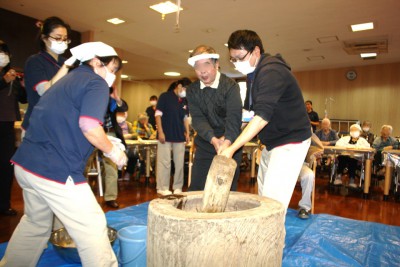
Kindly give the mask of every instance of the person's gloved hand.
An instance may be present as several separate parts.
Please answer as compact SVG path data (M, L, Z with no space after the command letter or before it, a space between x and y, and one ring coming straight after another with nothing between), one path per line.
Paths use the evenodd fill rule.
M119 148L120 150L125 151L126 149L124 145L123 143L122 145L122 140L118 138L108 135L107 136L107 137L111 143Z
M72 56L63 63L68 67L72 67L73 65L77 60L77 58L73 56Z
M127 163L128 159L124 151L125 149L125 147L121 144L124 149L123 151L118 145L113 144L113 145L112 149L110 153L103 153L104 155L105 156L111 159L117 166L120 171L124 165L125 166Z

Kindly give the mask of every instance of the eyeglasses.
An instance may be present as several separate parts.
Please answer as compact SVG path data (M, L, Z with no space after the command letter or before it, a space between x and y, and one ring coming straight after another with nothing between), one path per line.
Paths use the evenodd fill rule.
M66 37L56 37L48 36L48 38L50 38L54 40L58 43L61 44L63 42L67 43L67 44L71 43L71 40Z
M253 51L248 51L243 57L239 58L232 58L231 56L230 61L230 62L235 63L239 61L241 62L242 61L246 58L248 54L252 52Z

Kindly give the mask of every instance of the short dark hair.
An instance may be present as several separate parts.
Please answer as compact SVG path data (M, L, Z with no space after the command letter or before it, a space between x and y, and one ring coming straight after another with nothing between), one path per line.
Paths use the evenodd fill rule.
M158 97L156 95L152 95L149 100L151 101L154 100L158 100Z
M309 103L309 104L313 105L312 101L311 100L307 100L306 102L305 100L305 104Z
M110 62L114 61L118 64L118 68L117 68L116 72L122 69L122 65L123 66L121 58L120 58L117 56L106 56L102 57L97 57L104 65L108 65Z
M71 30L70 26L63 21L63 20L58 17L53 16L53 17L46 18L41 27L40 30L38 37L38 42L41 50L44 51L46 50L46 45L43 40L42 35L46 36L48 37L53 30L60 27L66 28L67 32L67 35L70 36Z
M186 87L190 85L192 82L189 78L185 77L177 81L178 86L180 84L183 86L181 87Z
M116 72L117 72L122 69L122 59L117 56L106 56L102 57L97 57L106 67L111 61L115 60L118 65ZM92 59L91 59L83 62L80 62L84 65L86 65L92 68L92 66L88 63L90 63Z
M173 91L177 86L178 85L177 81L175 81L171 83L167 90L167 92Z
M257 34L256 32L249 30L237 30L230 35L228 42L228 49L243 49L247 51L252 51L254 50L257 45L260 49L260 53L263 54L264 50L262 42L260 38Z
M0 40L0 52L3 52L9 55L10 55L10 51L8 46L4 41Z
M11 54L8 46L4 41L0 40L0 52L4 52L6 54L11 58ZM6 73L10 68L10 62L5 66L3 68L4 73Z
M170 85L167 91L168 92L172 91L180 84L184 87L186 87L192 83L190 79L186 77L185 77L181 79L170 84Z

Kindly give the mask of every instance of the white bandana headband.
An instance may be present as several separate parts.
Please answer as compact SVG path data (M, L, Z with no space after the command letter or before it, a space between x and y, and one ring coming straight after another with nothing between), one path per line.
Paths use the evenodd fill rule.
M219 59L219 54L211 54L203 53L205 54L200 54L189 58L187 63L193 67L195 66L196 61L203 59Z
M101 57L110 56L118 56L114 48L102 42L87 42L70 49L71 54L78 60L82 62L89 60L97 56Z

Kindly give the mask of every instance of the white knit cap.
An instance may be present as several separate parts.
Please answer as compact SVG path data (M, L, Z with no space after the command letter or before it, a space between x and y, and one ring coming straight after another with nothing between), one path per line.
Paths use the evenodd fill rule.
M196 61L203 59L211 59L211 58L215 59L219 59L220 55L218 54L212 54L204 53L202 54L196 55L188 59L188 64L194 67Z
M350 126L350 130L353 128L355 128L361 132L362 130L359 124L353 124Z
M71 54L78 60L82 62L84 62L91 59L96 57L96 56L100 57L111 56L118 56L114 48L102 42L87 42L89 43L84 43L71 49L70 50Z

